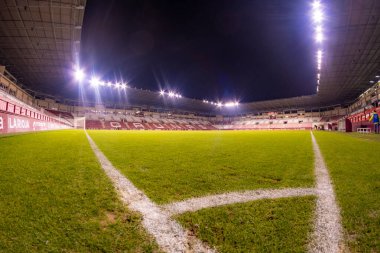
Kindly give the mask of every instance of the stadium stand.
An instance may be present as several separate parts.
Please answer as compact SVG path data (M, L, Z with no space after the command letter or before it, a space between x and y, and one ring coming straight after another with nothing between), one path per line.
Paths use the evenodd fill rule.
M49 130L58 129L63 129L72 127L72 123L66 119L58 117L48 111L33 105L34 98L16 84L3 73L0 73L0 127L0 133L11 133L31 131Z
M315 129L348 132L363 128L373 130L374 126L369 121L370 114L375 108L379 112L378 103L379 99L377 83L372 87L363 93L349 106L335 106L305 110L296 109L263 111L258 111L250 113L238 114L237 112L225 114L213 111L207 114L168 108L162 108L162 103L155 106L141 106L137 105L128 107L113 105L100 105L80 106L79 102L72 104L61 102L51 96L35 98L16 84L7 71L0 75L0 113L25 117L36 120L53 123L60 127L68 128L74 126L76 119L85 119L85 128L90 129L136 130L268 130L310 130ZM18 131L29 131L25 127L24 129ZM0 126L4 127L4 123Z

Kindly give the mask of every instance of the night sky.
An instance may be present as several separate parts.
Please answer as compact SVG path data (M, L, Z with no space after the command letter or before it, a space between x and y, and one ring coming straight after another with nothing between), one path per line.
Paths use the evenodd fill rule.
M122 0L116 1L92 0L87 2L82 33L81 56L80 60L87 73L95 73L106 81L125 80L131 86L156 91L163 89L175 90L186 97L199 99L218 100L236 100L247 102L314 94L316 83L315 52L312 27L310 23L310 1L302 0L190 0L170 1L148 0Z

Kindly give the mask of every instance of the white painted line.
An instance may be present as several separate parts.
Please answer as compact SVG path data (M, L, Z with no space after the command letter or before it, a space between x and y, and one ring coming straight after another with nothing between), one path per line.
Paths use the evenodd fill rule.
M99 161L103 169L114 185L123 202L126 203L131 210L139 212L142 216L142 224L148 232L155 238L157 243L163 251L172 253L193 252L216 252L215 250L202 243L201 241L186 231L175 221L171 219L169 215L149 199L143 192L139 190L123 175L117 170L99 149L90 136L86 133L90 145Z
M318 196L317 200L315 217L314 232L312 236L312 240L309 245L309 252L324 252L332 253L341 252L343 249L342 234L342 230L340 212L335 196L333 186L330 179L329 174L322 156L320 149L312 132L311 133L312 142L315 158L316 191Z
M291 197L298 197L316 194L315 189L309 188L287 188L283 189L263 189L247 191L226 193L223 194L213 195L203 197L193 198L186 200L165 205L162 206L163 209L167 211L171 215L175 215L187 212L194 212L201 209L215 207L225 205L248 202L263 199L273 199Z

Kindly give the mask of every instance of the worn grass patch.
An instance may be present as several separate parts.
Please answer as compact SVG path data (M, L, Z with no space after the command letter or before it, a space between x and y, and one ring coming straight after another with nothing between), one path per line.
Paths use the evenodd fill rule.
M99 147L113 164L125 174L138 188L143 190L150 198L159 203L165 203L176 200L182 200L190 197L248 189L292 187L308 187L313 185L313 157L310 134L306 131L197 131L104 131L94 130L88 132Z
M298 198L287 198L272 200L261 200L247 203L231 205L201 210L193 213L186 213L176 217L179 222L201 239L221 252L305 252L307 248L308 240L313 227L313 212L315 205L315 197L302 197Z
M371 141L364 139L360 139L355 135L348 135L336 133L322 132L315 132L315 136L317 140L331 175L341 210L346 242L352 252L380 252L380 148L380 143L375 141Z
M58 131L10 136L0 139L0 252L157 252L157 247L151 238L145 233L140 224L140 216L125 209L118 199L110 182L99 166L83 132L84 131Z

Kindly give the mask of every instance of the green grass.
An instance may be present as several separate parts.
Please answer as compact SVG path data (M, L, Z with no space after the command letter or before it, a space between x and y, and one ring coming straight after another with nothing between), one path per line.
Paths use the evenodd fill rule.
M128 177L138 188L143 190L150 198L159 203L164 203L196 196L248 189L294 187L307 187L312 186L314 181L313 170L313 156L311 144L310 133L306 131L206 131L161 131L104 131L94 130L89 132L91 136L110 161Z
M358 133L352 132L354 133L345 134L347 133L341 133L343 134L358 138L366 140L375 141L376 141L380 142L380 134L376 134L372 133L370 134Z
M201 210L194 213L186 213L177 217L177 220L196 235L211 246L215 246L219 252L305 252L308 243L309 235L312 230L313 225L313 211L315 207L314 197L303 197L301 198L291 198L271 200L265 200Z
M0 252L157 252L157 247L151 238L145 233L140 224L141 217L126 209L119 201L110 182L99 166L89 146L83 131L72 131L48 132L10 136L0 138Z
M346 243L352 252L380 252L380 143L375 141L370 141L366 139L359 139L356 133L348 135L339 133L319 132L314 132L330 172L341 209L343 225L344 226Z

